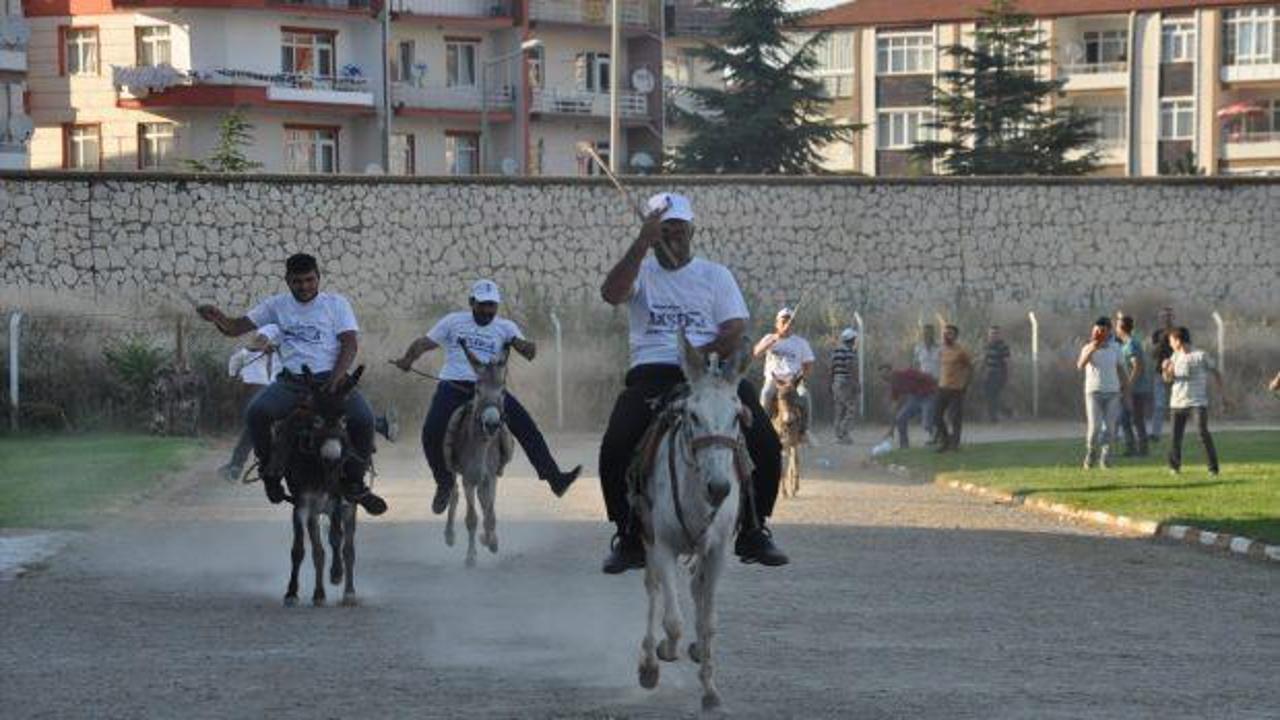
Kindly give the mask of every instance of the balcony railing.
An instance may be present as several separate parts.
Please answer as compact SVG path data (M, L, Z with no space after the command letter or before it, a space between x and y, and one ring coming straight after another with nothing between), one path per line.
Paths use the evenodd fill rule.
M678 2L673 6L667 6L666 31L669 35L706 37L718 37L723 34L728 22L729 8L714 5L708 6L692 4L686 1Z
M0 15L0 50L26 51L30 36L30 27L22 15L12 15L8 16Z
M539 21L608 26L611 21L611 9L609 0L531 0L530 19ZM621 0L623 3L620 9L621 18L624 25L641 26L651 26L651 22L648 4L637 0Z
M470 18L513 17L514 13L512 0L392 0L391 5L392 12L412 15L434 17L466 17Z
M1229 144L1250 144L1274 142L1280 142L1280 131L1253 131L1249 132L1241 132L1229 133L1224 136L1224 141Z
M392 84L392 99L394 104L412 108L470 111L478 111L482 110L480 88L476 86L462 86L444 87L420 86L410 83L398 82ZM508 110L512 107L514 94L511 87L501 87L488 90L488 106L490 110Z
M1091 75L1126 72L1128 68L1128 63L1124 61L1114 62L1074 63L1060 65L1061 71L1064 75Z
M371 10L371 0L266 0L267 6L298 7L310 9L333 10Z
M163 65L154 67L144 66L113 66L113 84L124 93L135 96L164 91L172 87L200 85L267 87L267 99L285 102L312 102L345 105L373 106L373 98L366 79L355 74L339 77L294 73L280 73L272 74L246 70L219 68L209 71L185 71Z
M537 113L587 116L608 117L610 113L610 97L608 93L550 88L541 89L535 88L533 92L532 111ZM624 118L644 118L648 116L648 106L647 97L643 94L631 91L621 92L619 99L619 111Z

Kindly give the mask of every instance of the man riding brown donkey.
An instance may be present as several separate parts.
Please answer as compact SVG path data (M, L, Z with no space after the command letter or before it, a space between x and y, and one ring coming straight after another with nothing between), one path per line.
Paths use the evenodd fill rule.
M608 274L601 288L602 298L611 305L626 305L629 315L631 364L625 380L626 386L615 403L600 449L600 476L609 519L617 525L617 531L602 570L612 575L645 565L645 553L638 524L633 520L628 495L628 466L664 399L687 381L679 364L678 333L682 330L699 350L728 358L739 348L749 315L743 296L731 272L725 266L691 255L694 213L687 197L662 192L648 201L648 214L636 239ZM781 471L781 445L750 384L743 380L737 391L748 419L742 428L754 470L743 495L749 497L740 520L735 550L742 561L774 566L789 563L787 556L776 547L764 522L772 511L778 491Z
M298 253L287 259L285 279L290 292L269 296L243 316L231 318L214 305L202 305L196 309L201 318L215 325L222 334L235 338L272 323L281 330L280 353L285 372L255 397L245 412L267 498L275 505L286 497L278 466L271 465L272 425L290 414L312 391L300 380L306 373L331 395L344 388L358 351L358 325L349 301L343 295L320 291L320 270L315 256ZM374 448L375 421L371 407L359 392L353 389L345 397L343 409L352 450L344 465L344 496L375 516L387 510L387 503L369 489L363 480Z

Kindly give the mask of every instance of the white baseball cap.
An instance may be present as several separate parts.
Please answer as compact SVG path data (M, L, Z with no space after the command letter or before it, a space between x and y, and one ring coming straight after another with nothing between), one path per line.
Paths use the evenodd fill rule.
M647 209L650 213L667 206L661 217L661 221L672 220L678 220L692 223L694 219L691 202L686 196L675 193L663 192L650 197L647 202Z
M843 342L848 342L858 338L858 332L852 328L845 328L840 335L840 340Z
M784 306L776 313L776 318L779 319L786 317L794 317L794 311L792 308Z
M499 289L496 283L487 279L482 279L475 282L472 287L470 296L477 302L483 303L487 302L500 303L501 301Z

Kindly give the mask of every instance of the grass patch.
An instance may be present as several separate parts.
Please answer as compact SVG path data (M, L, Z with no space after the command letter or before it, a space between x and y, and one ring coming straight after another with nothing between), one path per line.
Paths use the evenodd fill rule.
M156 484L162 476L182 470L194 456L199 445L196 440L147 436L110 434L104 435L0 438L0 527L32 527L53 528L82 527L89 524L95 515L133 500Z
M1184 444L1183 473L1170 475L1165 458L1169 439L1153 446L1150 458L1117 458L1110 470L1082 470L1083 440L1018 441L964 446L960 453L939 454L929 449L896 450L884 460L954 480L996 488L1022 496L1030 496L1141 519L1192 525L1202 529L1238 534L1271 543L1280 542L1280 433L1251 431L1214 433L1214 439L1222 465L1220 477L1209 476L1198 436L1190 431Z

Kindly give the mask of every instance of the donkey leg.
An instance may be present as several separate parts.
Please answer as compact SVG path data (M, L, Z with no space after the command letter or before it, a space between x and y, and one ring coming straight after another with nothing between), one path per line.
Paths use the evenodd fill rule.
M356 528L356 506L347 503L343 511L345 518L343 524L343 543L342 548L345 571L345 582L342 605L348 607L355 607L358 603L354 583L354 571L355 549L354 537Z
M495 492L496 476L490 476L483 481L477 490L483 516L483 532L481 536L481 543L487 547L491 552L496 554L498 550L498 541L496 533Z
M325 602L324 578L325 562L325 552L323 538L319 525L319 513L314 510L308 514L307 527L311 542L315 575L315 588L313 594L313 606L323 606Z
M699 678L703 687L702 707L704 711L716 710L721 704L721 697L714 681L714 667L713 642L716 630L717 615L714 603L715 593L724 563L725 545L708 549L699 565L699 570L694 579L692 592L696 608L696 624L697 644L690 648L690 654L700 663Z
M459 494L456 481L455 486L451 492L447 512L447 517L445 529L445 541L447 546L452 547L455 543L456 539L455 528L455 518Z
M658 685L660 669L656 652L656 634L662 610L663 599L661 583L651 545L646 548L649 555L645 571L645 587L649 602L646 630L642 643L642 656L638 667L639 683L644 689L652 689Z
M666 636L657 646L657 655L661 660L669 662L677 660L679 656L679 643L683 630L683 619L679 602L677 586L678 563L675 554L663 548L660 552L652 553L654 558L664 602L663 628Z
M342 539L346 530L343 518L343 511L340 503L336 503L334 508L329 514L329 527L328 538L332 556L332 560L330 568L330 583L336 585L342 582L344 571L341 550Z
M476 510L476 490L474 482L465 482L465 489L467 511L465 519L468 534L468 545L466 557L466 567L474 567L476 563L476 532L478 524L478 518Z
M293 541L291 549L291 573L284 601L285 607L294 607L297 602L298 580L299 569L305 554L304 541L304 530L303 526L305 513L305 509L296 505L292 513Z

